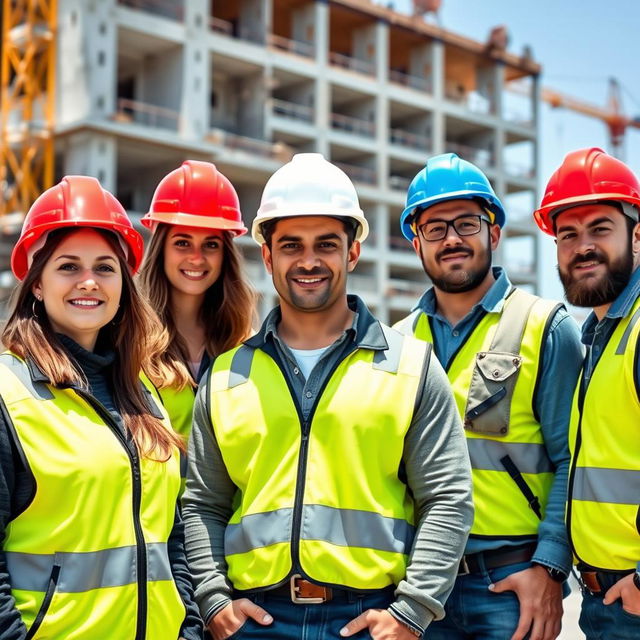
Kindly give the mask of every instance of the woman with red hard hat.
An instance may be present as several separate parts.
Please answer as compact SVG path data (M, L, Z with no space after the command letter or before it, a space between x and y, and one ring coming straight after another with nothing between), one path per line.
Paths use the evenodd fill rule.
M188 160L161 180L154 193L149 212L142 218L142 224L151 229L152 235L140 273L144 292L168 331L170 342L161 362L176 375L174 380L168 378L160 392L175 430L184 435L189 435L195 387L215 356L236 346L250 335L255 314L255 294L242 273L242 258L232 239L247 232L242 221L238 196L230 181L209 162ZM190 384L181 383L186 371L190 379Z
M194 602L184 551L181 518L176 504L180 487L179 452L185 445L172 429L153 386L141 380L160 380L164 375L156 355L164 349L164 332L152 310L137 291L132 278L142 259L142 238L134 229L119 202L92 177L69 176L42 194L29 210L10 262L19 283L2 340L8 350L0 356L0 636L3 640L93 638L194 640L202 637L202 627Z

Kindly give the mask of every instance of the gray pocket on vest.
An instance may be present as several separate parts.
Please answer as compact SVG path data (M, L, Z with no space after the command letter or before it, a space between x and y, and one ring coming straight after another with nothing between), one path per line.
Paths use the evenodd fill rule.
M503 436L508 434L511 403L515 386L522 362L521 356L513 353L489 352L479 352L476 356L474 368L468 393L465 411L464 428L475 433L498 436Z

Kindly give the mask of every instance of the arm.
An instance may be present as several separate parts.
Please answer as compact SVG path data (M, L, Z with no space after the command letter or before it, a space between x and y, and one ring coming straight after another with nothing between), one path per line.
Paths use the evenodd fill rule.
M209 388L207 375L200 384L194 407L194 421L189 444L186 492L183 498L183 514L185 525L185 545L195 591L195 598L205 624L230 602L233 588L226 575L227 567L224 552L224 533L232 511L232 501L237 489L227 473L221 453L216 441L208 409L207 395Z
M4 408L0 397L0 459L0 541L4 542L6 528L11 518L12 503L16 503L15 489L17 481L24 475L26 480L26 474L17 474L14 462L13 450L11 437L4 416ZM3 547L0 551L0 637L4 640L22 640L26 638L27 631L19 613L15 606L15 602L11 594L11 585L6 563ZM25 495L31 492L28 487Z
M179 593L186 610L186 615L180 630L179 637L185 640L201 640L203 636L203 627L194 598L189 569L184 548L184 525L179 510L176 505L176 513L173 527L168 542L168 553L172 573Z
M473 518L471 471L466 443L458 412L447 377L437 359L432 356L429 363L423 392L405 439L404 461L407 474L407 482L415 499L417 528L413 547L409 560L405 579L400 582L396 591L396 600L390 607L391 614L421 631L434 619L441 619L444 615L444 604L453 586Z
M543 350L542 369L534 407L539 419L547 453L556 470L544 515L538 530L538 545L533 557L533 562L559 570L568 576L572 565L572 556L567 537L564 517L570 458L568 443L568 428L574 392L583 359L583 352L578 326L564 309L560 309L552 320Z

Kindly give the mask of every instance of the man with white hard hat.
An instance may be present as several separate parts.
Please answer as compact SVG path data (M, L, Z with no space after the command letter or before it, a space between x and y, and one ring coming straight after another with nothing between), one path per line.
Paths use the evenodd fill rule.
M217 358L199 392L195 408L184 509L188 555L201 613L213 638L365 638L407 640L421 635L431 621L443 616L443 604L451 590L472 519L470 469L461 425L447 379L428 344L400 334L377 321L358 297L346 294L347 276L355 267L369 228L349 177L318 154L298 154L268 180L252 230L281 302L268 316L257 335Z

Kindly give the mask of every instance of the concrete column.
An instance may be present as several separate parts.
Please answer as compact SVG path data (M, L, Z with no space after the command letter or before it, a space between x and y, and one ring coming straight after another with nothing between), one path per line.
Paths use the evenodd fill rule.
M316 33L316 11L314 3L311 3L295 9L292 13L292 39L297 42L308 43L314 45L314 51L317 40Z
M65 147L63 157L63 175L86 175L95 177L100 181L103 187L116 195L117 183L117 146L116 139L110 136L96 133L80 132L65 138Z
M329 44L329 6L324 2L316 2L314 6L315 13L316 55L316 62L318 66L318 72L316 78L316 99L315 122L318 132L318 137L316 143L316 151L329 158L329 146L328 132L330 128L330 90L327 75Z
M388 146L389 142L389 128L390 120L387 82L389 63L389 40L388 25L380 20L376 25L375 36L375 48L377 52L376 61L376 73L379 89L376 96L375 116L376 129L375 133L377 146L376 161L377 185L384 187L388 184L389 172Z
M375 244L376 252L378 256L384 256L380 259L376 260L375 267L375 278L380 301L378 307L376 317L384 323L388 323L389 319L389 309L387 296L383 293L388 289L389 271L388 257L389 249L389 206L379 202L373 209L375 212L375 225L369 220L372 230L376 233Z
M239 34L240 38L257 43L264 44L266 34L271 32L266 27L270 25L270 11L267 17L267 10L270 4L261 0L240 0L239 21ZM189 4L190 0L185 4Z
M433 85L433 94L436 100L440 101L444 100L445 77L445 51L443 43L439 41L434 41L431 46L432 75Z
M408 73L411 76L424 79L429 87L429 92L433 91L434 79L434 64L433 60L434 52L434 45L430 43L414 48L410 51L410 57Z

